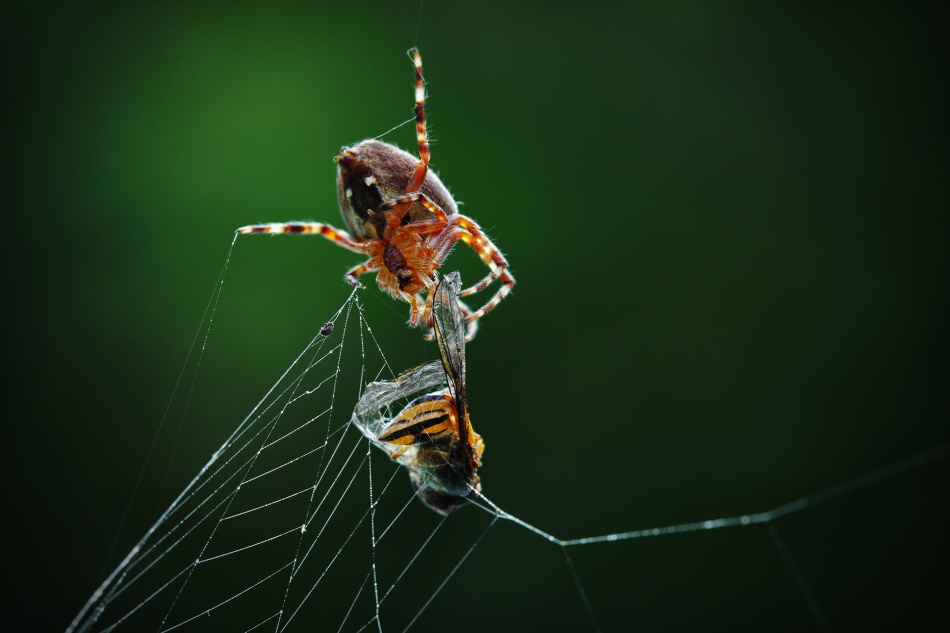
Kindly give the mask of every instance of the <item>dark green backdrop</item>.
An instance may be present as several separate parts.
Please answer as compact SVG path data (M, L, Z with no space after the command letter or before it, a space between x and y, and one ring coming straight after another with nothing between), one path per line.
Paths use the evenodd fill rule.
M434 169L506 253L519 285L484 325L469 350L471 418L488 443L482 477L488 495L511 512L564 539L763 511L947 442L947 104L943 97L945 28L927 10L888 3L559 3L428 3L413 2L127 6L35 2L8 13L5 214L8 224L6 494L8 576L19 615L35 630L63 630L100 581L349 293L340 276L358 257L315 237L238 240L192 406L214 415L186 421L177 453L153 460L111 557L110 547L238 226L259 221L313 219L339 224L332 158L342 145L382 133L412 116L412 69L404 51L418 43L428 79ZM776 526L832 629L913 628L925 620L947 622L946 459L788 517ZM571 555L606 630L810 630L819 628L764 528L742 528L575 549ZM509 525L495 529L456 576L439 609L457 602L458 629L574 628L586 622L558 550ZM406 310L372 289L366 300L394 363L406 367L433 356L433 346L401 326ZM460 248L448 262L472 279L479 264ZM411 148L411 125L385 138ZM182 417L175 412L162 437L176 434Z

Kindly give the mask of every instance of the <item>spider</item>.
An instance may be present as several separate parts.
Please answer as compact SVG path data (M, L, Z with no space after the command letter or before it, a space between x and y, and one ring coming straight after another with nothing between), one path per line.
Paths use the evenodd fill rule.
M342 215L349 233L319 222L295 222L249 225L238 229L237 234L260 233L280 234L299 233L318 234L352 251L370 256L369 260L350 269L343 278L358 287L360 275L376 271L379 288L410 304L410 325L428 328L427 339L433 339L432 291L438 282L437 271L457 241L467 243L489 268L489 273L478 283L459 292L459 297L471 296L498 279L502 285L486 304L474 311L459 302L467 324L466 339L471 340L477 328L477 320L498 305L510 291L515 281L501 252L472 219L459 213L457 204L436 174L429 170L430 152L426 125L424 80L420 52L414 47L408 51L415 66L415 115L419 158L390 144L373 139L364 140L351 147L343 147L336 158L338 195Z
M444 516L479 495L481 487L477 471L485 448L482 439L473 429L468 415L465 385L465 318L458 300L461 284L459 273L453 271L444 277L434 292L434 331L442 360L421 364L392 380L369 383L355 409L353 423L376 445L409 470L411 484L419 497L427 506ZM433 388L444 387L416 398L404 407L395 417L388 419L387 413L392 402Z

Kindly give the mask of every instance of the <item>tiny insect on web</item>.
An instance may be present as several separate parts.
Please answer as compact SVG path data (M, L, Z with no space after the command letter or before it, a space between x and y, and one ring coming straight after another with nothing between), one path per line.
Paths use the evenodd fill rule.
M373 382L368 385L356 408L352 421L371 441L408 469L413 487L425 504L440 514L447 514L477 496L481 489L477 471L484 448L483 440L473 429L468 417L465 384L465 349L464 320L457 298L461 284L459 272L452 272L441 281L434 294L433 312L435 333L442 359L420 365L389 381ZM443 387L415 399L393 417L387 415L392 402L438 386Z
M335 160L338 166L337 185L340 208L349 233L320 222L292 222L249 225L238 229L236 234L318 234L354 252L370 256L369 260L350 269L344 277L350 284L359 285L358 276L376 271L379 288L410 304L410 325L429 328L427 339L433 338L432 298L437 281L437 271L456 243L460 241L469 245L489 268L489 273L474 285L458 292L459 298L472 295L497 280L502 284L490 300L475 311L460 303L467 324L466 339L471 340L475 335L478 319L494 308L507 296L515 282L504 256L473 219L459 213L457 203L435 173L429 169L430 151L426 123L424 80L420 52L414 48L409 51L415 67L415 116L419 158L388 143L371 139L343 148Z

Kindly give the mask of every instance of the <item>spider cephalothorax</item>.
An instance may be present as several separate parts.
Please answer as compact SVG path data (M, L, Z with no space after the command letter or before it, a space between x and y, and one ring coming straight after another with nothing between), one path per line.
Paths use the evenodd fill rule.
M415 113L419 158L390 144L371 139L343 149L335 159L338 165L338 192L341 211L349 233L323 223L309 222L272 223L241 227L237 233L308 233L319 234L353 251L367 255L371 258L347 272L345 278L355 285L360 275L378 271L377 282L382 289L410 303L410 323L432 329L432 292L437 282L437 271L456 242L461 241L472 247L489 269L488 276L458 294L463 297L476 293L498 278L502 285L491 299L477 310L472 311L460 303L467 322L467 338L474 336L477 320L497 305L508 293L515 282L504 257L473 220L459 213L457 204L435 173L429 170L430 151L426 128L424 84L420 54L411 48L416 78Z

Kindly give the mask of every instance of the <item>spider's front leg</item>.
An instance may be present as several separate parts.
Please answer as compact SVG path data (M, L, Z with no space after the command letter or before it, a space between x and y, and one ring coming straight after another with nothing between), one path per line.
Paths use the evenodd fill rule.
M315 222L288 222L286 223L270 223L244 226L236 230L236 234L313 234L320 235L341 246L355 252L372 256L370 260L353 268L345 274L344 278L347 283L357 287L361 285L358 276L379 270L380 266L377 255L378 249L374 242L358 241L346 232L327 224Z
M399 228L405 215L413 203L419 203L436 217L436 220L411 223L401 228L420 234L437 232L445 228L449 221L447 216L442 208L433 202L423 192L419 191L400 195L384 203L380 208L381 213L395 208L389 219L386 228L386 235L391 236L394 231Z
M315 234L320 235L352 251L363 254L371 254L368 243L356 239L349 234L330 225L317 222L288 222L286 223L269 223L244 226L237 229L236 234Z
M358 278L360 276L367 273L379 271L380 267L376 262L376 258L375 257L365 263L354 267L345 274L344 278L347 283L356 287L361 287L362 285Z

